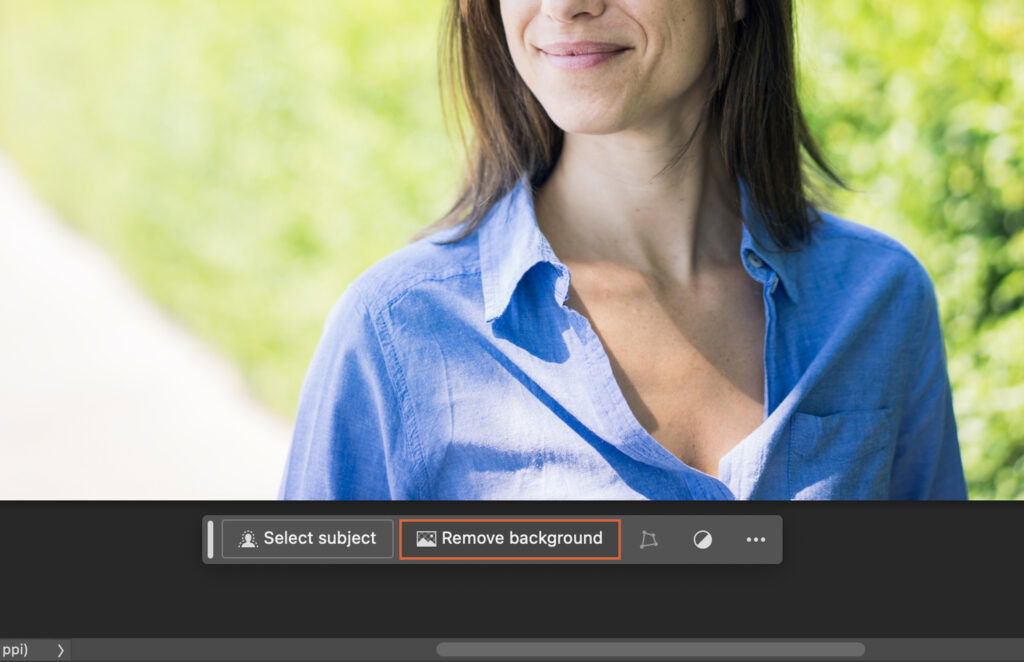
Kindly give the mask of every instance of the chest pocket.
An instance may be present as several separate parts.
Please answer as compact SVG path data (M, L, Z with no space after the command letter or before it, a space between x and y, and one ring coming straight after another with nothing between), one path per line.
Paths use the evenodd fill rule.
M896 442L892 410L884 409L841 412L825 416L820 416L796 412L791 417L789 453L789 489L792 499L823 499L838 500L861 499L887 499L889 495L892 465Z

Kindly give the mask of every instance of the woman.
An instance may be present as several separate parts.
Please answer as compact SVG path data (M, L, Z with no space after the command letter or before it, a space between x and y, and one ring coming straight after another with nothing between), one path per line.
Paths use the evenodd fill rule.
M965 498L965 490L934 290L925 270L900 244L874 231L810 208L801 167L801 151L835 182L808 132L796 99L790 2L782 0L451 0L444 63L473 123L475 139L468 178L457 203L436 231L377 263L348 288L331 313L304 385L282 497L305 499L878 499Z

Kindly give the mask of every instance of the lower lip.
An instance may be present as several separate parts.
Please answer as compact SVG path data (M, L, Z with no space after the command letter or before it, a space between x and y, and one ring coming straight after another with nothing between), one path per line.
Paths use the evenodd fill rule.
M577 55L555 55L542 51L543 56L556 67L565 70L578 70L587 69L608 61L626 52L628 49L618 51L594 53Z

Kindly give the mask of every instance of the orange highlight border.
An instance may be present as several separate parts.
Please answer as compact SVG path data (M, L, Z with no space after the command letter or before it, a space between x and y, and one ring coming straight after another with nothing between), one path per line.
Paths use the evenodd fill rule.
M399 518L399 528L398 554L399 560L622 560L622 519L607 518L603 519L590 518L570 519L535 518L491 518L487 519L477 518L415 518L403 519ZM402 543L403 535L403 526L405 522L613 522L617 524L618 538L618 551L616 556L578 557L558 557L546 556L538 557L516 556L489 556L481 557L459 556L449 557L425 556L404 556Z

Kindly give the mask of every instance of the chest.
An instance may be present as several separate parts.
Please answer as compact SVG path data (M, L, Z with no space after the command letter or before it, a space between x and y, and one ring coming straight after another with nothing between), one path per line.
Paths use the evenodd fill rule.
M686 464L715 476L720 458L762 423L764 398L764 307L760 285L741 272L727 272L690 287L667 285L649 277L611 267L580 264L569 265L573 276L568 305L586 317L603 345L622 395L639 424L657 441Z
M479 318L484 307L481 282L470 277L429 284L438 290L397 299L383 317L395 357L390 372L402 398L394 406L393 435L381 443L395 476L407 475L402 498L460 499L710 499L724 484L738 498L780 499L801 498L887 498L901 404L892 395L906 377L892 369L905 361L906 345L898 342L900 313L870 305L876 317L871 324L844 324L859 303L847 301L844 315L825 315L811 300L796 308L782 287L770 295L769 381L776 415L762 423L763 402L752 405L747 396L733 397L738 406L721 407L707 391L723 372L708 369L713 380L694 379L679 356L722 366L722 358L763 351L763 285L739 286L710 307L685 301L666 312L651 308L651 297L630 292L626 276L604 273L588 284L585 266L572 263L572 304L578 312L584 305L602 337L581 345L582 327L555 303L554 286L540 270L526 276L504 316L490 323ZM729 440L712 433L696 440L696 449L675 443L662 413L697 400L693 390L702 392L705 408L688 406L694 416L682 416L682 430L720 429L746 415ZM698 473L674 470L647 451L658 443L700 470L717 469L715 458L734 450L721 465L720 482ZM682 355L671 337L698 322L710 327L716 350L705 360L692 336L686 338ZM632 408L653 428L652 440L621 433ZM617 365L614 375L594 361L607 345ZM361 416L362 409L346 400L335 412ZM765 376L748 370L747 388L759 388ZM737 298L755 315L751 333ZM452 302L466 301L466 315L452 315ZM651 399L655 393L666 393L667 408ZM745 360L760 370L764 357ZM660 326L644 319L648 314L664 320ZM731 382L721 388L736 394ZM647 434L635 419L636 431ZM599 290L608 280L610 292Z

